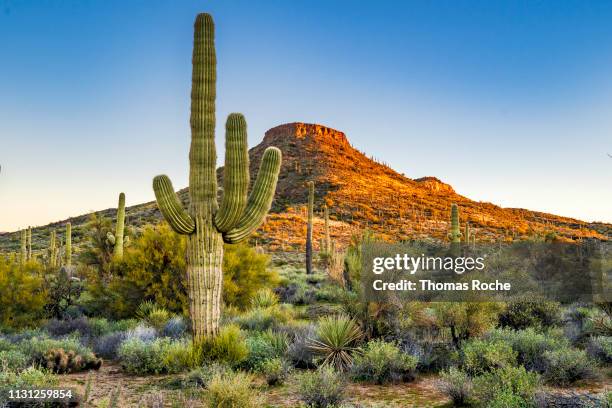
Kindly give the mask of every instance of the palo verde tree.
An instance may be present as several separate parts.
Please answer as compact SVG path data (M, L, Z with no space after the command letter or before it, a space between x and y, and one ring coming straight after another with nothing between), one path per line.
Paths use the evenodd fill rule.
M243 241L260 225L270 208L276 187L281 163L281 151L273 146L266 149L254 186L248 198L249 174L246 128L246 122L243 115L235 113L229 115L226 124L226 148L223 198L220 207L217 201L216 159L215 138L216 57L214 43L214 23L210 14L199 14L195 20L194 37L191 106L191 132L189 188L189 209L184 209L167 176L161 175L154 178L153 185L158 206L164 217L176 233L187 235L187 275L193 338L196 345L217 334L219 325L222 283L223 243L237 243Z

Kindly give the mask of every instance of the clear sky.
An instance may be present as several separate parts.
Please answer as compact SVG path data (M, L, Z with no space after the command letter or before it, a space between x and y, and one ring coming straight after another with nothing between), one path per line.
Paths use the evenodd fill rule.
M126 192L128 205L153 200L152 176L167 172L178 189L187 185L189 133L188 122L193 18L199 12L210 11L216 20L218 67L217 114L219 130L229 112L243 112L248 120L250 147L260 142L266 129L291 121L317 122L346 132L354 145L413 178L431 175L451 184L461 195L506 206L530 208L588 220L612 221L612 158L612 101L612 1L316 1L75 1L0 1L0 231L43 224L90 211L116 206L118 192ZM222 157L223 132L217 132L218 157Z

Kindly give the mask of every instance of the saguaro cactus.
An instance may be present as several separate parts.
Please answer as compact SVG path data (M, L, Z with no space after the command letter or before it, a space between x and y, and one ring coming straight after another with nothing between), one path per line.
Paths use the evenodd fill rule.
M190 204L187 212L182 206L167 176L161 175L154 178L153 185L158 206L164 217L175 231L188 236L187 255L187 271L190 312L194 342L198 344L208 337L217 334L219 325L222 282L223 243L239 243L260 225L270 208L276 187L281 161L281 151L273 146L266 149L253 189L247 199L249 180L246 122L242 114L230 114L226 123L226 143L224 185L224 192L220 208L217 201L216 156L214 131L215 127L216 63L213 18L208 14L199 14L195 20L191 104L191 133L189 189Z
M449 234L448 232L448 237L452 244L460 243L462 235L460 231L459 218L458 208L456 204L452 202L451 209L451 226Z
M327 205L324 205L324 247L322 250L327 253L331 252L332 248L332 243L330 234L329 223L329 211Z
M314 182L310 181L307 183L308 189L308 206L307 225L306 246L305 250L306 254L306 274L313 274L312 263L312 256L313 252L312 247L313 217L314 208Z
M30 261L32 260L32 230L30 226L29 226L27 230L27 260Z
M466 244L470 244L471 238L471 234L469 221L466 221L466 223L464 229L464 241Z
M27 261L27 231L25 230L21 230L21 246L20 259L20 263L23 264Z
M122 191L119 196L116 225L115 234L108 232L107 237L107 242L113 246L113 257L116 259L121 259L123 256L124 247L128 245L129 241L129 236L124 236L125 218L125 195Z
M67 267L71 267L72 250L71 241L72 236L71 235L71 224L69 221L66 225L65 247L65 266Z
M56 235L56 231L52 229L50 237L49 254L49 266L54 269L57 265L57 254Z

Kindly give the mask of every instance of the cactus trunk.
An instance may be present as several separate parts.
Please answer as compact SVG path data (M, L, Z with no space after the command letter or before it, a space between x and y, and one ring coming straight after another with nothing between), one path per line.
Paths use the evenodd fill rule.
M312 263L312 257L313 253L312 246L313 221L314 193L314 183L311 181L308 182L308 210L307 227L306 246L305 250L306 254L306 274L313 274Z
M242 114L230 114L226 123L226 162L224 178L224 191L221 207L217 202L216 156L214 132L215 128L216 62L214 43L214 25L211 15L201 14L196 17L194 36L191 106L191 134L189 188L190 203L188 210L184 210L167 176L161 175L154 178L153 185L158 205L165 219L176 232L188 236L187 253L187 277L194 345L199 345L207 338L218 334L223 277L222 273L223 243L237 243L246 239L252 231L260 225L270 208L276 186L281 160L280 150L273 148L266 149L256 181L247 200L249 180L246 134L246 122Z
M114 234L115 240L114 244L113 257L116 259L120 259L123 257L124 243L124 236L125 214L125 195L122 191L119 196L116 225L115 236Z
M325 236L324 241L325 246L324 247L324 252L328 253L331 252L331 246L332 246L330 234L329 223L329 211L327 205L324 205L324 232Z
M69 221L66 225L65 247L65 266L70 267L71 267L72 254L71 237L72 239L71 232L71 224Z
M20 259L20 263L23 264L28 261L27 260L27 231L22 229L21 234L21 248Z
M27 232L27 260L30 261L32 260L32 231L31 227L28 227Z
M57 257L56 234L55 230L53 230L52 229L50 237L49 258L49 265L52 269L56 267Z

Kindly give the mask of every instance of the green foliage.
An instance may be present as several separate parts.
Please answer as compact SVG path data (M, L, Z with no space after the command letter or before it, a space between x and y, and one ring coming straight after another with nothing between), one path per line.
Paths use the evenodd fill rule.
M441 302L435 304L434 308L438 324L440 327L449 329L454 345L459 348L461 342L470 338L479 336L492 329L497 321L501 306L500 304L491 302Z
M206 338L202 344L198 346L198 361L211 362L219 362L230 366L235 367L247 359L249 351L244 334L240 328L234 324L230 324L220 328L219 334L216 337Z
M511 367L516 365L516 358L517 354L512 348L510 344L500 340L488 340L474 339L464 343L461 352L461 363L463 370L471 376L475 376L492 371L498 368Z
M516 354L518 364L523 365L528 370L543 373L546 367L546 362L544 356L545 352L549 351L553 351L569 347L568 340L551 332L547 333L540 333L531 327L527 329L518 331L507 329L498 329L491 332L488 336L489 340L494 342L501 341L510 345Z
M52 271L46 276L47 300L45 307L45 311L47 316L60 319L66 318L71 308L76 304L83 289L81 281L75 280L70 277L66 268L60 268L58 271Z
M139 375L149 374L170 373L175 373L183 371L191 366L193 359L191 349L191 344L185 341L173 341L167 338L161 338L150 341L145 341L136 337L132 337L123 342L119 348L118 355L121 366L127 373Z
M271 306L273 307L251 309L233 320L242 328L246 330L257 331L264 331L275 328L292 320L293 316L292 309L286 305Z
M16 371L20 371L26 368L29 364L28 356L18 350L14 349L9 349L0 351L0 371L6 368L9 368Z
M590 356L598 361L602 364L612 364L612 336L598 336L590 339L587 346L587 350Z
M401 352L397 345L380 340L372 340L366 344L362 353L356 355L352 369L352 375L357 380L374 382L378 384L385 384L391 382L405 381L414 379L414 373L418 360L416 357Z
M257 408L261 407L261 398L259 394L252 385L252 377L247 373L227 371L229 372L217 374L211 379L208 385L208 391L206 395L207 406L217 408Z
M299 376L299 391L300 398L308 408L325 408L339 405L345 399L345 390L346 384L341 375L334 370L332 366L323 366L314 371L309 371L305 372Z
M92 213L89 217L86 230L86 239L78 258L81 263L94 269L97 275L105 280L109 278L111 274L111 264L113 256L113 249L107 240L107 235L111 232L112 224L110 219L96 213Z
M286 352L288 345L288 340L287 336L281 333L277 333L270 331L264 332L255 332L254 335L248 337L246 343L249 351L248 354L248 358L244 361L243 366L248 369L255 371L260 371L264 363L268 360L282 357Z
M162 356L164 371L168 373L179 373L184 371L193 366L193 355L191 342L186 340L172 341L162 350Z
M42 388L47 387L52 387L58 385L58 378L45 370L33 367L29 367L24 370L19 371L8 369L0 370L0 388L5 389L18 389L34 387ZM0 403L4 402L1 395L0 396Z
M98 359L89 348L82 345L77 338L50 339L50 338L37 336L29 339L25 339L17 344L16 349L28 358L28 363L47 368L51 371L59 373L74 372L91 369L98 369L102 361Z
M277 358L270 359L263 362L260 368L261 372L263 372L265 376L267 384L270 386L283 385L292 370L292 366L285 360L277 357Z
M182 387L186 387L207 388L212 378L218 375L223 375L232 370L225 365L217 363L212 363L206 365L194 368L188 373L180 384Z
M452 400L453 406L457 406L459 407L468 405L470 401L472 393L472 380L468 374L454 367L452 367L441 373L441 379L439 384L440 390Z
M223 298L226 304L244 308L252 305L252 300L262 291L273 288L279 283L278 273L268 267L269 261L269 256L264 254L259 254L252 248L243 244L241 245L226 245L223 262Z
M549 384L559 386L566 386L574 383L580 380L592 378L595 376L594 368L595 364L589 358L584 350L579 350L571 348L566 348L552 351L547 351L544 353L545 365L544 379Z
M46 294L41 267L35 262L27 262L22 265L11 260L7 261L4 257L0 257L0 326L15 328L27 327L33 325L44 315L44 309L46 298Z
M539 383L539 376L537 373L529 372L523 367L513 367L507 366L502 368L497 368L474 379L474 393L477 399L485 406L489 406L488 403L497 399L495 407L503 407L501 401L513 401L520 405L505 405L508 407L516 407L527 406L532 402Z
M522 330L530 327L537 328L548 328L559 324L561 320L561 312L559 303L541 298L536 298L530 296L515 300L509 303L504 311L499 315L499 323L501 327L508 327L517 330Z
M251 308L266 308L278 305L279 300L277 296L272 289L268 288L264 288L257 291L251 300Z
M352 319L344 315L337 315L324 317L319 320L315 338L310 340L310 348L317 354L321 356L323 365L330 365L339 370L344 370L351 366L353 359L352 354L358 351L357 343L362 337L362 333L356 322Z
M137 311L136 316L147 325L152 327L159 331L161 331L163 328L171 318L172 316L170 312L164 308L159 306L154 303L150 301L145 301L139 306Z

